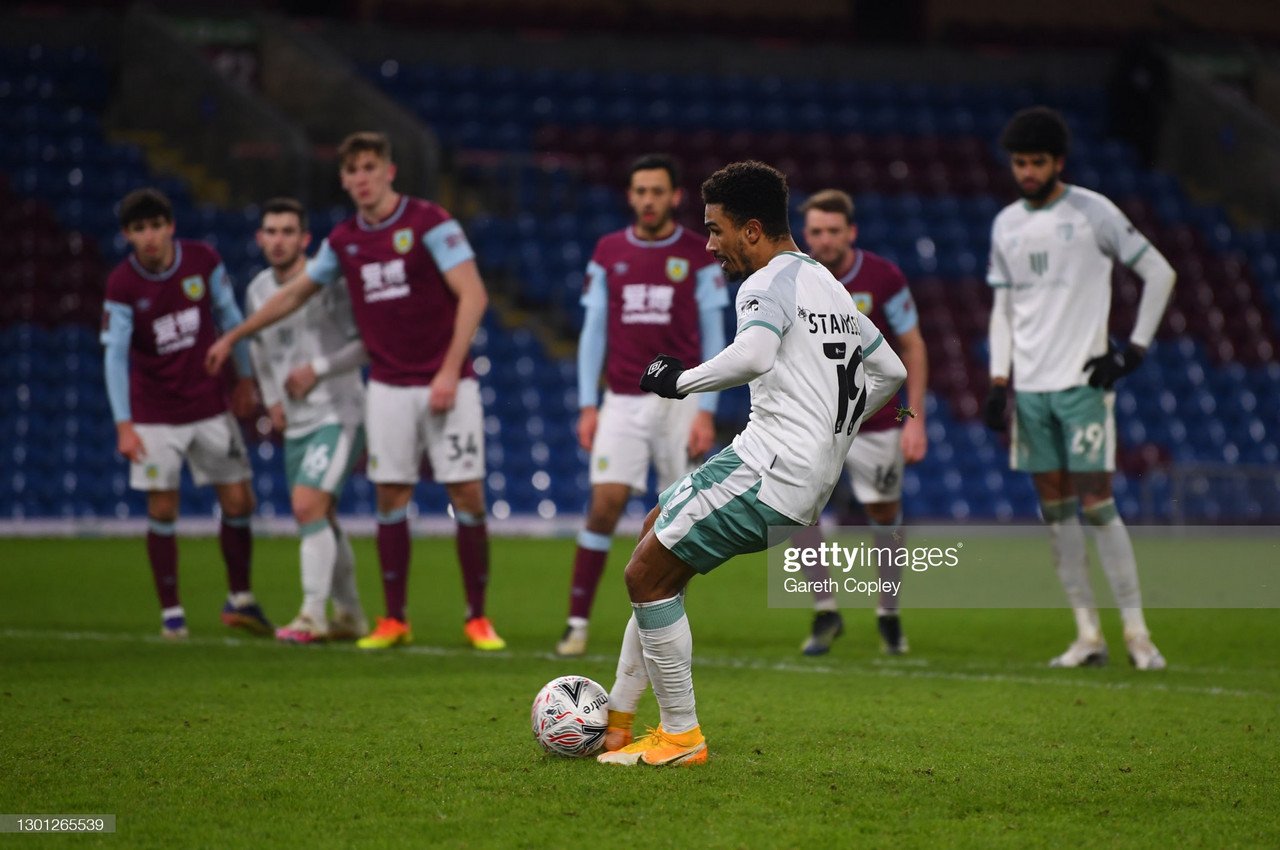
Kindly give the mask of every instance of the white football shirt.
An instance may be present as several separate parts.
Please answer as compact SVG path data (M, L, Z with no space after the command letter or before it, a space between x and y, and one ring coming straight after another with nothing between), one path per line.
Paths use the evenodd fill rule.
M994 218L987 282L994 287L1009 287L1012 305L1013 379L1018 389L1029 391L1059 391L1086 384L1085 362L1106 352L1113 263L1117 261L1131 267L1151 245L1107 197L1079 186L1065 185L1065 193L1054 203L1036 210L1021 201L1008 206Z
M759 324L779 335L781 343L773 369L750 382L751 410L748 425L733 441L734 450L747 466L763 477L759 500L802 525L815 522L836 484L853 438L868 411L863 359L884 342L881 333L858 310L848 292L820 263L803 254L785 251L745 280L736 298L738 332Z
M257 334L251 341L251 350L265 404L283 403L287 422L286 437L301 437L322 426L332 424L355 425L363 421L365 391L359 369L323 378L303 400L294 400L284 391L284 382L292 369L333 353L358 337L346 285L325 286L301 308ZM252 314L281 287L269 267L252 280L246 292L246 312Z

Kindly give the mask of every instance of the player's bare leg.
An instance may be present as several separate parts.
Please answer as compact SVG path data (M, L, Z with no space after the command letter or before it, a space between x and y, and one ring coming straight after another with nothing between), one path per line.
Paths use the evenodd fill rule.
M1078 517L1079 502L1070 476L1065 469L1050 472L1034 473L1032 477L1039 497L1041 512L1049 531L1052 553L1056 570L1074 614L1078 636L1065 652L1050 661L1052 667L1103 666L1109 658L1102 635L1094 595L1088 579L1084 533Z
M485 608L489 568L489 546L486 522L486 507L482 481L477 480L447 484L446 488L453 508L456 522L456 545L467 602L467 609L464 625L464 634L473 647L483 650L500 650L506 647L505 641L498 636L486 614Z
M900 500L865 504L864 509L874 533L874 547L880 550L890 549L890 558L881 557L878 566L878 576L881 581L881 587L901 587L903 569L900 553L905 546L905 537L901 531L902 513ZM908 652L908 645L901 626L898 596L890 590L880 590L877 611L877 627L882 640L882 649L886 654L899 655Z
M377 544L387 616L379 618L374 631L356 643L360 649L384 649L413 642L406 614L406 600L411 548L407 511L414 487L414 483L395 483L377 482L376 487L377 519Z
M332 496L322 490L304 485L297 485L292 489L291 498L292 510L300 532L300 556L303 602L299 614L287 625L276 631L277 640L293 643L310 643L324 640L328 637L327 604L332 586L338 547L337 539L329 518L333 505Z
M595 595L605 568L613 533L630 497L630 485L618 483L600 483L592 486L590 507L583 530L578 534L570 593L568 622L564 633L556 648L556 654L565 657L580 656L586 653L588 635L588 623Z
M1136 568L1136 560L1129 533L1116 508L1111 489L1111 474L1106 472L1071 473L1072 487L1080 494L1084 516L1090 528L1096 549L1121 614L1126 645L1131 663L1139 670L1160 670L1166 667L1166 661L1151 640L1142 609L1140 586Z
M255 635L268 636L274 634L274 628L261 609L251 590L252 533L251 519L256 503L248 478L244 481L214 485L222 515L219 534L220 545L227 571L229 594L221 615L223 623L234 628L241 628Z
M177 572L178 556L175 532L179 506L179 492L171 491L148 491L148 529L146 543L149 562L161 608L162 636L172 640L185 639L188 635L184 610L180 604Z
M707 760L707 748L697 720L692 678L692 637L683 605L683 591L696 571L666 548L650 529L644 536L633 554L625 574L626 581L640 638L646 670L659 705L661 722L650 734L630 745L597 757L602 763L632 765L642 762L651 765L700 764Z

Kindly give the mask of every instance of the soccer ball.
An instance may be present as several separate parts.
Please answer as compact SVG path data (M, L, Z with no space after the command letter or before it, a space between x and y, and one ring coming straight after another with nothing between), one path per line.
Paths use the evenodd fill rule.
M545 685L534 700L531 711L532 734L546 752L567 757L581 757L591 755L602 746L607 728L608 694L602 686L589 678L573 675L558 677Z

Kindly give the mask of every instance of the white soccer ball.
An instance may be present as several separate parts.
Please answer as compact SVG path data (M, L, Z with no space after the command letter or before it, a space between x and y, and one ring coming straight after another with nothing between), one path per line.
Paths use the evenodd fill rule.
M607 727L608 693L601 685L588 678L575 675L558 677L545 685L534 700L531 711L531 723L533 736L548 753L569 757L583 757L595 753L603 744Z

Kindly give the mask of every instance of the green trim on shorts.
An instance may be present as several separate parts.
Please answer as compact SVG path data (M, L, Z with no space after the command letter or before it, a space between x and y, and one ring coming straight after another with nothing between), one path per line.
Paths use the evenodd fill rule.
M342 424L335 423L322 426L301 437L285 439L285 461L287 481L291 490L300 485L324 491L336 496L341 493L357 459L364 450L365 437L363 424L353 428L353 437L346 461L346 465L335 485L330 488L324 486L325 478L329 475L331 462L343 430Z
M670 549L679 558L700 574L706 574L736 555L762 551L771 545L770 527L798 527L798 523L758 500L762 481L755 475L755 481L746 491L730 498L722 505L696 521ZM714 498L716 493L734 473L749 469L729 446L689 475L669 487L659 498L660 515L655 525L657 532L666 529L691 505L700 505L699 495Z
M1113 414L1108 405L1106 391L1086 385L1059 391L1042 392L1020 391L1016 392L1014 435L1011 451L1011 467L1015 470L1033 473L1066 470L1073 472L1105 472L1112 468L1115 450Z

